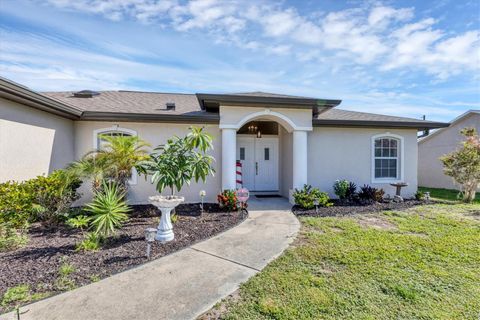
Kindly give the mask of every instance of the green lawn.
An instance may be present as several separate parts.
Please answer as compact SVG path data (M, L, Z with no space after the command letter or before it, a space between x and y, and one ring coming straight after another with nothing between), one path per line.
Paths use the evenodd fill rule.
M385 212L365 216L325 218L302 218L302 229L295 244L265 269L242 286L238 298L225 300L217 306L225 319L473 319L478 320L480 315L480 205L439 204L412 208L402 212Z
M456 201L458 200L457 195L458 197L459 191L457 190L447 189L435 188L419 187L418 190L425 192L430 192L431 197L438 199L445 200ZM476 196L474 203L479 203L480 205L480 193L477 193Z

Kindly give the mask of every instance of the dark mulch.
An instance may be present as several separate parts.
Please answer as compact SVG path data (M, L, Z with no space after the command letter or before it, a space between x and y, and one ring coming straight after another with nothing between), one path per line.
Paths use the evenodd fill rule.
M426 204L426 201L410 200L406 200L400 203L390 202L375 203L365 204L353 204L343 203L337 200L333 200L334 205L330 207L319 207L318 212L314 209L310 209L306 210L295 206L292 208L293 214L300 216L321 216L325 217L330 216L340 216L382 211L389 210L402 210L407 209L414 206ZM429 203L433 203L431 200Z
M75 270L68 278L74 281L74 286L80 286L93 282L92 278L103 278L147 262L145 255L146 245L144 238L144 232L147 227L156 227L159 222L159 211L151 205L139 205L134 207L129 220L118 232L115 238L106 243L98 252L77 252L74 245L82 240L81 232L62 226L53 229L47 229L39 224L33 225L29 232L29 242L25 247L9 252L0 253L0 298L7 289L22 284L28 284L33 293L47 292L56 293L62 291L58 286L59 270L62 264L66 262L74 266ZM213 236L234 226L241 222L245 217L237 212L224 212L215 204L205 204L205 213L200 216L199 204L184 204L177 207L178 220L174 225L175 240L164 244L154 243L152 247L152 259L161 257Z

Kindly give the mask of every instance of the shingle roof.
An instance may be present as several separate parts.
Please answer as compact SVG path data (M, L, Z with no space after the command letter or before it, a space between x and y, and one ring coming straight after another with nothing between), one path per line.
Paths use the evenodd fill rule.
M168 114L172 115L205 113L201 109L195 94L164 93L129 91L100 91L100 95L89 98L82 98L74 97L72 92L44 92L43 94L69 104L77 107L84 111L97 112L137 113L146 114ZM175 102L175 110L166 110L166 104L166 103Z
M44 92L43 95L77 108L83 111L82 119L108 119L119 113L122 119L141 120L147 117L151 119L169 118L170 121L197 120L218 122L219 118L218 113L208 112L202 109L198 98L199 94L165 93L130 91L101 91L99 95L88 98L73 97L73 92ZM370 126L432 128L441 127L445 124L417 119L351 111L332 108L327 109L312 120L314 125L351 126ZM315 99L309 98L262 92L248 92L223 95L220 96L242 96L251 98L256 96L260 99L269 98L273 100L306 99ZM171 102L175 103L175 110L167 110L166 104Z
M381 125L383 124L391 126L397 126L401 127L408 124L414 124L419 126L417 127L438 127L439 123L438 122L428 121L420 119L411 118L368 113L344 110L333 108L317 115L313 120L314 124L321 125L321 124L328 125L340 124L349 125L347 124L355 125L356 123L364 125Z
M316 119L323 120L346 120L369 121L402 121L406 122L419 121L424 121L419 119L405 117L401 117L385 115L369 113L345 110L341 109L331 109L327 111L318 115Z

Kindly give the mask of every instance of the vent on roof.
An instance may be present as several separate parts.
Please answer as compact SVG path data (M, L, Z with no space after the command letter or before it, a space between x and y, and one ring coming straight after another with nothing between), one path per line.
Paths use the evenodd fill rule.
M89 90L81 90L83 91L74 92L73 95L74 97L83 98L92 98L92 97L100 95L100 93L95 91Z
M175 103L173 102L167 102L166 105L166 109L169 110L175 110Z

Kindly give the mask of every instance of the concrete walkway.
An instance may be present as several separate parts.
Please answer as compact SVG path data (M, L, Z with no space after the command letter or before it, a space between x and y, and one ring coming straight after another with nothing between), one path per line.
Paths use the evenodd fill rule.
M99 319L103 320L162 319L193 319L209 309L218 301L233 292L243 283L283 252L295 237L299 229L299 222L290 211L290 206L284 198L269 198L267 199L253 199L250 203L249 218L239 225L217 236L170 255L83 287L22 307L21 312L28 311L21 316L22 320L36 319L88 320ZM11 313L0 316L1 320L13 320L17 317Z

